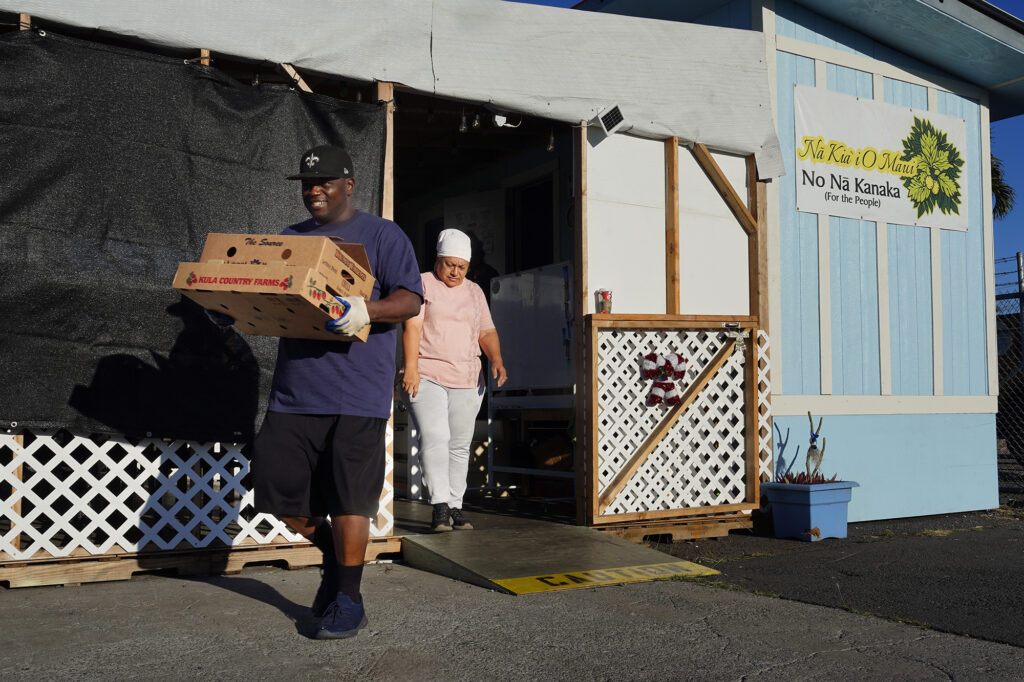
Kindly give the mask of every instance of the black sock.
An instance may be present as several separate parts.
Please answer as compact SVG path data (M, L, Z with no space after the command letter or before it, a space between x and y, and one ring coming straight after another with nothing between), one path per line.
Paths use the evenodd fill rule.
M362 564L354 566L346 566L338 564L339 576L339 592L343 593L350 597L356 603L361 603L361 598L360 590L363 567Z
M305 537L313 544L322 551L325 561L336 561L335 550L332 528L329 522L325 520L319 524L313 534Z

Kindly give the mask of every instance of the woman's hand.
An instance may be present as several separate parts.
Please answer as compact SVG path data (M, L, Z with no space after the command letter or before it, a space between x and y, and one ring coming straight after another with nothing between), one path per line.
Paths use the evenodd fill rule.
M507 373L503 364L499 361L497 364L493 363L491 365L491 373L496 382L497 387L501 387L507 380Z
M411 397L416 397L420 381L420 376L417 368L406 368L402 376L402 389Z

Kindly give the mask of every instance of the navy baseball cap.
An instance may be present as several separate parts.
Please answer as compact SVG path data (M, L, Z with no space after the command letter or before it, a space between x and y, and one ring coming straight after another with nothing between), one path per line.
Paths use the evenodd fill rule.
M352 159L344 148L328 145L321 145L308 150L302 155L299 165L299 173L286 178L290 180L298 180L310 178L354 178Z

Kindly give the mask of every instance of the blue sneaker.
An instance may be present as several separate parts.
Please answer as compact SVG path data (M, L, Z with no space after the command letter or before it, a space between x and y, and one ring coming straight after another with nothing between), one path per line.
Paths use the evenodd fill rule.
M367 624L367 620L363 603L355 603L347 594L338 593L335 601L330 604L319 623L315 639L338 639L352 637Z
M333 559L325 558L324 563L321 569L321 581L314 599L311 610L315 616L320 617L324 616L328 608L334 601L338 593L338 584L339 580L337 563Z

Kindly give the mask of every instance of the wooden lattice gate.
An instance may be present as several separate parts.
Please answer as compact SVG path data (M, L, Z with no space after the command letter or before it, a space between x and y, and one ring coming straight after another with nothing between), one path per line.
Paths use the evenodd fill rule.
M579 472L585 494L580 511L588 524L632 538L667 533L677 537L720 534L750 523L750 512L759 507L759 482L771 476L771 423L767 335L760 333L749 318L715 319L694 317L590 315L586 324L587 392L584 396L583 472ZM652 382L642 376L643 357L651 352L657 355L680 354L690 363L685 377L675 382L682 401L677 405L646 405Z
M321 553L272 515L256 513L248 480L249 462L245 445L148 438L136 441L122 437L88 437L61 430L0 434L0 579L12 587L126 579L137 571L167 569L198 574L236 572L247 563L277 561L294 568L321 563ZM387 475L378 515L372 522L368 558L400 549L393 536L392 431L390 423L387 432Z

